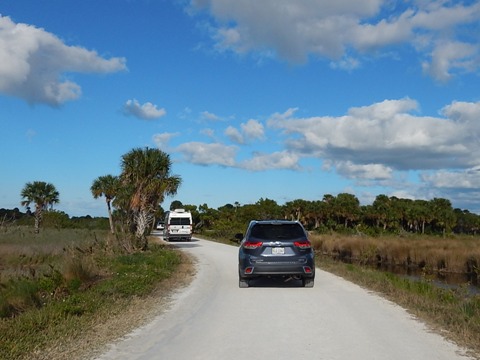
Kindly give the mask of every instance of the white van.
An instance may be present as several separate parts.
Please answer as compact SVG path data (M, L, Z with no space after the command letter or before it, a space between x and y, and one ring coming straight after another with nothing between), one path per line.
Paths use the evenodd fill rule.
M190 241L192 237L192 230L193 226L192 221L192 217L190 212L183 209L176 209L166 213L164 224L164 240L168 241L173 240L183 240Z

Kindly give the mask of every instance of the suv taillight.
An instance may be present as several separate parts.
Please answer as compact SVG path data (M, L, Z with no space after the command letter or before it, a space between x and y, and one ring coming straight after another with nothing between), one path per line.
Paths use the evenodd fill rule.
M297 247L301 249L310 249L311 247L311 243L307 240L305 241L295 241L294 244Z
M255 249L262 246L263 244L263 242L254 242L246 241L243 245L244 248L247 249Z

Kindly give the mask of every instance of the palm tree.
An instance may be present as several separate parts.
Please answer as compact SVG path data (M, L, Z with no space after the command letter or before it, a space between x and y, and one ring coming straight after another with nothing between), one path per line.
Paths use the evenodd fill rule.
M360 203L358 199L355 195L347 193L339 193L336 198L334 202L336 213L339 219L343 219L344 227L347 228L349 223L352 223L358 220L360 216Z
M145 233L154 220L155 211L159 204L163 202L165 195L175 195L181 183L180 176L170 174L171 168L171 163L169 155L158 149L147 148L136 148L122 156L122 171L120 178L123 186L127 187L132 189L129 201L129 208L133 213L134 221L136 228L136 237L140 244L142 249L146 249L148 245Z
M113 234L115 233L112 215L111 207L111 203L115 197L117 195L120 183L118 177L111 175L104 175L106 176L101 176L94 180L90 189L94 198L96 199L104 195L106 201L108 213L111 232Z
M447 231L451 231L456 222L456 217L450 201L450 200L442 198L435 198L429 202L434 218L434 224L442 229L442 233L445 238L445 236Z
M31 203L35 203L35 233L39 233L40 225L42 221L43 211L53 208L53 204L59 203L59 193L53 184L40 181L35 181L33 182L28 182L24 187L21 192L22 202L21 200L21 205L28 208Z
M306 209L307 205L307 201L306 201L302 199L295 199L297 200L290 201L284 204L284 211L286 211L286 215L292 220L294 220L303 221L304 211Z

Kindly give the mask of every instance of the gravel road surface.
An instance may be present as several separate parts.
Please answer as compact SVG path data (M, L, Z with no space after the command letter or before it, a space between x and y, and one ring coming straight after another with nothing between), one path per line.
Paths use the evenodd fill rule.
M197 275L190 285L175 294L166 312L109 347L108 351L98 358L99 360L140 359L198 359L213 360L266 359L367 360L424 360L428 359L441 360L469 359L462 350L431 331L423 324L412 318L406 311L386 300L338 277L317 268L315 288L302 288L299 281L282 283L271 280L257 280L250 288L242 289L238 288L237 255L236 247L203 240L194 239L189 243L173 243L197 258Z

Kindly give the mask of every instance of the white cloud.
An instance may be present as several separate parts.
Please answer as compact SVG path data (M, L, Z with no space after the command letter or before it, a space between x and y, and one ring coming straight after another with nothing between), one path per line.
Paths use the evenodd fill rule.
M442 30L451 28L455 26L467 23L472 23L478 20L480 9L480 5L475 3L470 6L465 6L462 4L451 2L451 6L445 1L427 1L421 5L416 13L412 12L411 23L416 27L433 30Z
M340 170L347 174L352 174L352 166L356 166L357 175L364 176L358 172L368 164L368 172L379 173L381 177L388 177L390 170L458 169L467 168L477 165L480 161L480 144L477 140L480 136L480 103L453 103L442 110L445 117L432 117L416 116L409 113L417 108L416 102L408 98L399 100L388 100L365 107L350 109L347 115L338 117L321 117L301 118L287 117L283 114L274 114L267 123L271 128L281 130L285 137L285 143L289 151L299 154L303 157L321 158L342 166ZM289 114L294 115L290 109Z
M279 152L275 152L270 154L256 154L250 159L241 162L238 166L245 169L253 171L261 171L275 169L283 169L300 170L299 161L299 157L297 154L286 151Z
M180 135L180 133L160 133L162 134L157 134L153 135L153 140L157 147L162 150L165 151L169 149L169 145L170 139L176 136Z
M238 144L242 144L244 143L244 139L240 131L232 126L228 126L224 132L225 135L233 142Z
M448 81L452 76L451 71L457 69L467 72L474 71L478 66L478 61L474 61L473 59L478 56L478 46L459 42L453 42L442 42L436 45L431 54L431 63L425 62L422 65L424 71L436 79L443 82Z
M220 121L221 119L220 117L213 113L206 111L205 111L201 113L201 116L202 120L213 121Z
M360 67L360 61L357 59L352 57L346 56L343 57L343 58L338 61L332 61L329 66L333 69L340 69L348 71L354 70Z
M233 142L240 144L244 144L248 142L252 142L254 140L260 140L264 139L264 127L261 123L256 120L251 119L244 123L240 124L241 131L233 126L228 126L224 132L227 137Z
M373 104L368 106L358 107L353 108L349 109L348 114L355 118L372 118L380 120L390 120L396 115L401 113L405 113L409 112L413 110L417 110L418 106L417 102L409 98L405 98L400 100L385 100L382 102Z
M249 140L260 140L264 138L264 127L261 123L256 120L250 119L246 123L242 123L241 126L242 131L245 137Z
M235 157L238 149L234 146L228 146L223 144L217 143L188 142L178 146L175 150L181 153L186 161L194 164L203 165L210 165L233 166L235 165Z
M343 0L339 1L321 0L294 1L288 0L191 0L190 8L209 12L212 18L210 25L212 30L216 48L222 51L232 51L240 54L255 53L270 57L274 54L293 63L305 62L312 55L333 60L333 66L350 70L360 66L358 58L368 51L376 51L396 45L410 44L418 53L418 59L431 58L431 62L424 62L423 67L432 76L440 80L447 79L453 68L474 73L479 67L476 29L469 31L463 31L464 27L477 24L480 19L480 3L464 4L447 1L418 1L405 3L376 0ZM461 55L452 53L444 44L453 44L460 49Z
M215 136L215 130L210 128L205 128L207 129L203 129L199 132L202 134L210 138L214 138Z
M124 108L124 113L127 115L131 115L136 117L142 119L148 120L157 119L167 114L164 108L157 109L157 105L147 102L141 105L136 99L132 99L134 100L129 100L125 103Z
M475 167L471 168L464 171L453 171L443 170L433 173L425 173L421 175L421 179L426 183L433 187L437 188L462 189L480 189L480 165Z
M453 103L444 107L441 112L443 115L449 118L458 123L463 123L467 124L472 127L472 130L475 131L477 126L478 120L480 117L480 102L473 103L471 102L454 101Z
M235 146L218 143L186 142L171 150L175 152L183 155L184 160L190 163L200 165L218 165L228 167L235 167L253 171L261 171L275 169L284 169L297 170L301 169L299 163L300 155L285 150L267 154L256 153L249 159L237 163L236 159L238 148ZM158 136L161 143L168 141L170 137L162 133L163 137Z
M339 174L346 178L360 180L385 180L391 178L393 173L392 169L388 167L381 164L356 164L351 161L339 161L334 164L336 169Z
M25 24L16 24L8 17L0 16L0 92L23 99L31 103L44 103L54 107L68 101L77 99L81 94L81 89L79 85L65 77L64 73L108 73L126 70L125 59L121 58L104 59L95 52L76 46L67 46L56 36L41 29Z

